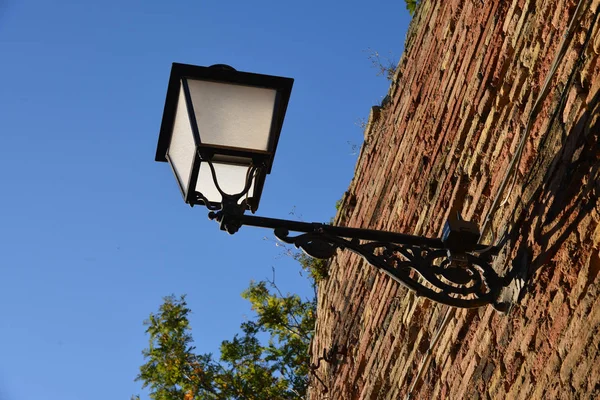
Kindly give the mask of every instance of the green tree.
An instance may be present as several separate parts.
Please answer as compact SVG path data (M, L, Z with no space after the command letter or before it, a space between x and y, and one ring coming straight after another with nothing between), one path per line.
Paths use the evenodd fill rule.
M164 303L160 306L158 314L150 314L149 320L143 321L146 328L146 333L150 336L148 348L142 351L147 362L140 367L140 373L136 379L144 382L143 387L149 387L152 399L161 400L207 398L212 398L215 390L213 383L219 372L218 367L212 360L211 355L196 355L193 351L188 315L190 311L185 301L185 296L178 297L170 296L164 298Z
M303 270L307 271L313 283L313 285L320 281L329 277L329 261L324 259L320 259L314 258L302 252L295 252L292 256L295 260L299 262Z
M256 315L255 320L241 323L241 333L235 335L233 339L222 342L218 361L212 354L195 354L190 330L187 305L184 296L179 297L171 296L165 298L157 313L152 315L144 322L149 339L149 347L142 352L146 361L136 379L143 382L142 388L148 387L153 400L226 400L230 399L267 400L299 399L305 397L308 386L309 360L308 349L313 333L316 309L315 299L303 300L295 294L283 295L273 281L251 282L248 289L241 295L249 301ZM262 333L268 336L268 343L262 343L258 336Z

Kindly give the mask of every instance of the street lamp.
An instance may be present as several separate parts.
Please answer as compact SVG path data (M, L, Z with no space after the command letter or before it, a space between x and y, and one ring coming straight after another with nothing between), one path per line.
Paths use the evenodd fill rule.
M376 230L341 227L318 223L309 223L247 215L246 210L254 214L258 208L266 176L271 169L294 79L242 72L223 64L204 67L174 63L171 71L155 161L169 162L180 187L185 202L191 206L204 205L210 210L208 218L218 221L221 229L233 234L243 225L275 229L274 233L279 240L296 246L312 257L326 259L335 255L338 249L347 249L359 255L373 266L416 293L437 302L457 307L470 308L496 303L502 281L491 266L492 257L498 254L499 247L478 244L480 234L477 225L455 216L447 221L441 238L430 238ZM291 231L301 233L296 236L289 236Z

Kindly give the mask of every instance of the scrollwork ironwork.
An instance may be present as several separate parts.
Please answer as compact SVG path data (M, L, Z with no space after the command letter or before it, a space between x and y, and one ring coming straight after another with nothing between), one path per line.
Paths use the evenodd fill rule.
M239 210L243 215L243 211L247 208L251 208L251 205L247 203L247 198L240 201L245 195L246 197L249 192L253 181L261 166L251 165L248 168L246 175L245 185L241 192L234 194L230 194L223 191L219 183L213 163L209 160L203 161L209 166L215 187L222 197L221 203L211 203L202 193L197 191L194 193L196 201L206 206L211 211L217 211L227 209L226 212L235 212Z
M416 293L437 302L460 308L473 308L491 304L502 312L503 306L496 301L503 284L491 265L492 256L497 253L499 247L478 245L479 232L476 226L472 226L460 218L448 222L441 240L384 231L341 227L243 215L247 209L254 210L246 197L257 172L262 167L251 165L248 169L245 186L240 193L232 195L224 192L218 182L215 169L211 162L207 160L217 190L222 196L221 203L213 205L200 192L195 195L210 209L209 218L218 221L221 229L233 235L244 225L274 229L276 237L282 241L296 246L312 257L322 259L332 258L339 249L347 249L359 255L369 264ZM289 230L303 233L290 237Z
M490 252L478 253L451 254L445 249L433 249L423 246L378 242L374 241L363 243L356 239L350 240L326 233L323 229L316 228L314 232L306 233L291 237L286 229L275 229L275 235L279 240L294 245L310 256L323 259L332 257L338 249L347 249L359 255L370 264L404 286L415 292L417 296L423 296L440 303L463 308L472 308L494 303L499 289L499 277L491 266L491 256Z

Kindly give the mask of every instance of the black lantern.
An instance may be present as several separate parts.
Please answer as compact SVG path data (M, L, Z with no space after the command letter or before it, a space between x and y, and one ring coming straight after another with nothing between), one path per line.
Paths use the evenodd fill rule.
M266 176L270 172L294 79L242 72L222 64L209 67L173 64L168 89L155 161L169 162L180 186L185 202L191 205L204 205L210 210L209 217L219 222L221 229L233 234L245 225L273 229L278 239L294 245L313 257L325 259L334 256L339 249L347 249L363 257L369 264L420 295L440 303L458 307L469 308L491 304L503 311L508 306L497 302L503 282L491 266L492 259L502 247L478 244L480 234L476 224L464 220L458 215L452 216L445 225L442 238L430 238L383 231L353 228L269 218L245 214L249 209L253 214L258 207ZM290 231L301 232L296 236L290 236Z
M258 207L266 175L270 171L294 79L240 72L226 65L203 67L175 63L172 67L156 156L156 161L168 161L176 177L186 203L193 205L200 204L215 207L221 202L223 193L232 195L244 192L244 197L237 200L254 213ZM250 186L244 191L249 175L254 174Z

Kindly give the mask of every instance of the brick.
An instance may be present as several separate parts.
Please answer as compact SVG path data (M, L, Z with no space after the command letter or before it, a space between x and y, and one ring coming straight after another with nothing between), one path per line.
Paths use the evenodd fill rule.
M346 226L378 228L436 236L451 211L460 210L472 220L482 222L524 131L529 114L575 5L567 0L526 0L470 2L424 0L407 34L405 50L388 93L392 101L365 130L366 144L362 147L348 192L357 199L351 208L346 200L335 218ZM600 268L600 230L594 173L600 168L597 156L584 146L598 146L597 115L580 118L585 111L590 112L600 87L600 24L596 24L590 45L584 50L585 58L563 105L557 99L573 69L580 50L571 45L539 113L518 170L517 181L508 202L494 218L494 230L521 217L517 238L507 245L505 262L497 268L509 268L520 246L530 250L532 274L525 296L508 315L498 314L490 308L475 311L457 310L433 352L432 362L413 398L599 398L600 362L597 337L600 332L598 272ZM319 319L313 343L313 360L318 351L335 340L349 345L352 354L329 375L330 399L404 399L445 309L408 293L389 278L375 273L357 256L340 252L331 268L331 278L318 286ZM600 0L595 0L578 25L573 43L580 45ZM309 399L323 399L318 389L311 389ZM591 204L582 208L581 198ZM430 182L438 182L433 191ZM529 172L533 174L525 187Z

